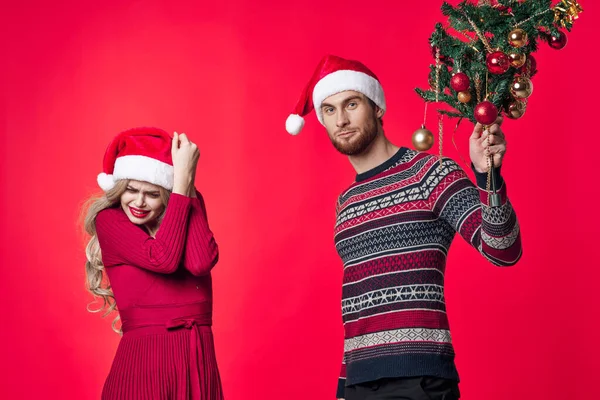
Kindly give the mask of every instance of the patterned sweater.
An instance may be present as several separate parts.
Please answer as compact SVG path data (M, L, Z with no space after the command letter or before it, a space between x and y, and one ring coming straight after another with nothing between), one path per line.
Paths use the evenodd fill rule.
M335 241L337 251L343 262L342 314L345 334L344 353L337 393L337 398L344 398L345 386L386 378L420 376L425 375L458 380L444 297L444 276L448 251L457 232L487 259L497 266L515 265L521 255L521 242L518 221L506 193L506 187L498 169L494 170L502 205L495 208L488 207L488 197L485 189L487 174L476 173L477 188L457 163L445 157L441 170L438 157L401 148L394 156L380 166L357 176L356 182L339 196L336 212Z

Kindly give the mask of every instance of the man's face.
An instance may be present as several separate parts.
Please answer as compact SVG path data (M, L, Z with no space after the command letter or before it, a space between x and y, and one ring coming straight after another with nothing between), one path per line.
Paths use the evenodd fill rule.
M377 107L373 107L366 96L356 91L344 91L326 98L321 105L321 109L325 126L331 141L335 148L341 153L348 156L360 154L367 149L377 136L378 132L378 123L377 119L382 116L383 112Z

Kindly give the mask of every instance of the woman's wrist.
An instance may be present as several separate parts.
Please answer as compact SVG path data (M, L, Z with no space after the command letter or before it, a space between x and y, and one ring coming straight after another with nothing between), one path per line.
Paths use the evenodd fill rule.
M190 193L194 186L191 177L177 177L176 175L172 192L175 193L190 197Z

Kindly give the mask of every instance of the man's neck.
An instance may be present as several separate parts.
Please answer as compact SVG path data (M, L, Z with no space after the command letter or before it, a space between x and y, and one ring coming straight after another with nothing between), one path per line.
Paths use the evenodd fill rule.
M391 143L385 136L382 130L380 130L376 138L367 149L360 154L351 156L348 157L357 174L361 174L374 168L382 164L393 156L400 148Z

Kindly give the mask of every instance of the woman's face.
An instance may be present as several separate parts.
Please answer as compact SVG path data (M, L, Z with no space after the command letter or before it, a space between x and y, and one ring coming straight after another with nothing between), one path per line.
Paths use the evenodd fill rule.
M125 192L121 195L121 206L131 222L137 225L144 225L151 229L157 223L157 219L163 212L165 207L161 199L160 192L160 187L143 181L130 180Z

